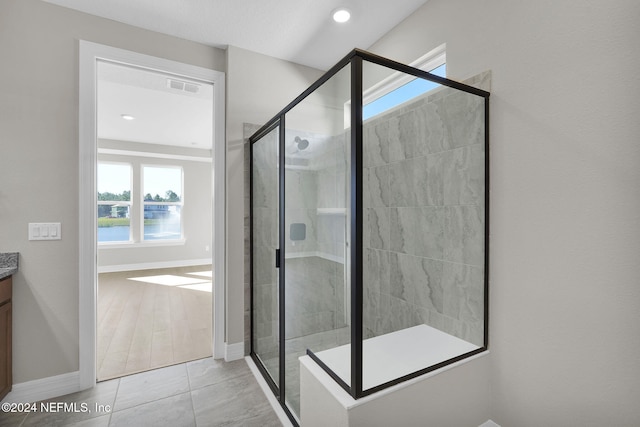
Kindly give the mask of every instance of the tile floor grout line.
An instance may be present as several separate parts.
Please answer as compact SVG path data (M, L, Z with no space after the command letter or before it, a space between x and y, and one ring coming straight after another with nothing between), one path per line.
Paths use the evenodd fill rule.
M191 409L193 414L194 424L197 427L197 423L196 414L193 398L193 392L191 384L191 380L189 372L188 365L189 361L185 363L185 368L187 372L187 377L189 392L189 396L191 404Z
M20 423L18 427L22 427L24 425L29 414L30 413L27 413Z
M110 426L111 424L113 413L116 412L115 409L116 403L120 388L121 383L121 379L117 377L117 384L113 402L113 407L109 414L109 417L107 426Z
M183 395L189 393L190 395L191 391L187 391L185 392L170 395L146 402L140 403L130 407L128 407L118 411L112 411L112 414L116 412L122 413L120 412L122 412L131 410L135 408L143 407L151 404L156 403L162 400L169 399L174 397ZM111 425L111 417L110 415L109 425ZM195 414L194 412L194 416L195 418Z
M153 403L166 399L192 392L189 390L184 392L180 392L172 394L152 400L140 403L137 404L117 411L112 411L112 413L117 412L121 412L132 409L138 407Z

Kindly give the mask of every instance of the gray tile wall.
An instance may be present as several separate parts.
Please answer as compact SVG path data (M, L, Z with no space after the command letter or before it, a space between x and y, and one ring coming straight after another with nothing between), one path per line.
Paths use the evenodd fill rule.
M408 104L367 121L363 128L364 230L364 336L372 337L424 323L477 345L483 345L484 299L484 98L445 88L441 88ZM470 78L467 82L488 90L490 72Z
M309 147L302 152L285 154L290 158L287 163L305 165L294 169L288 167L285 171L285 208L286 274L285 285L286 339L298 338L343 327L345 323L344 303L344 265L337 261L344 258L345 229L345 214L328 213L325 209L345 208L346 202L346 181L345 136L333 137L287 129L285 136L286 141L293 141L296 135L309 141ZM291 223L304 223L306 227L306 239L301 241L291 241L290 228ZM299 255L298 259L288 257L292 255Z
M287 259L285 287L286 296L285 305L285 321L286 339L296 338L331 330L344 326L343 302L343 264L315 256Z

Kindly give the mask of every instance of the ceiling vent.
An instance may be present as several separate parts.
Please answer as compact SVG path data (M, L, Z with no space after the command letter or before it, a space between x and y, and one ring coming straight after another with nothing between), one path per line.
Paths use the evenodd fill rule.
M198 93L200 85L188 82L178 80L169 78L167 78L167 87L172 89L190 93Z
M184 91L192 93L197 93L199 89L199 85L191 83L185 83L184 86Z

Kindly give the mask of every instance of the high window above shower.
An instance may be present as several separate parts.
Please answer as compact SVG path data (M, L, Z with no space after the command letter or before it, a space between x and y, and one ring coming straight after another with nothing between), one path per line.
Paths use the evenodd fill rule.
M300 412L299 357L307 354L355 399L481 352L487 349L488 215L488 92L355 49L251 138L251 284L252 356L291 419L296 421ZM394 79L430 84L428 90L416 93L403 102L365 118L363 114L366 94Z

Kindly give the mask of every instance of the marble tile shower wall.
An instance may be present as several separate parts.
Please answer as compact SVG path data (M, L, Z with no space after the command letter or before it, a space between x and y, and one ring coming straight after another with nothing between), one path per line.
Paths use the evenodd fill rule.
M315 159L313 166L318 170L317 195L318 241L318 251L323 254L328 254L344 264L345 254L345 244L347 209L347 176L349 169L347 139L345 134L330 137L325 143L323 152Z
M322 332L331 331L344 326L343 289L343 265L339 263L315 256L295 258L287 260L285 287L285 340L303 337Z
M483 345L484 290L484 98L447 88L443 88L408 105L367 121L364 126L363 170L364 188L363 198L364 208L364 336L368 338L424 323L477 345Z
M254 269L254 281L253 298L258 301L254 315L254 333L256 338L255 349L264 359L268 359L270 355L277 356L278 346L278 313L277 294L278 272L274 265L274 259L275 249L279 246L278 225L278 200L277 133L272 131L254 145L254 192L253 209L254 257L252 261ZM246 277L245 282L250 280Z
M316 170L307 170L285 169L285 249L287 256L296 254L313 253L317 250L317 186L318 178ZM304 240L294 241L291 238L291 225L295 223L304 224L306 228L306 236Z
M309 140L308 152L292 154L287 163L295 164L297 155L305 159L305 167L285 169L285 239L286 243L285 316L286 340L332 330L345 326L344 299L344 264L345 220L344 213L336 215L336 208L345 208L345 176L344 135L338 138L287 130L285 140L291 140L298 135ZM291 223L302 223L306 225L306 239L299 241L292 241L290 234Z

